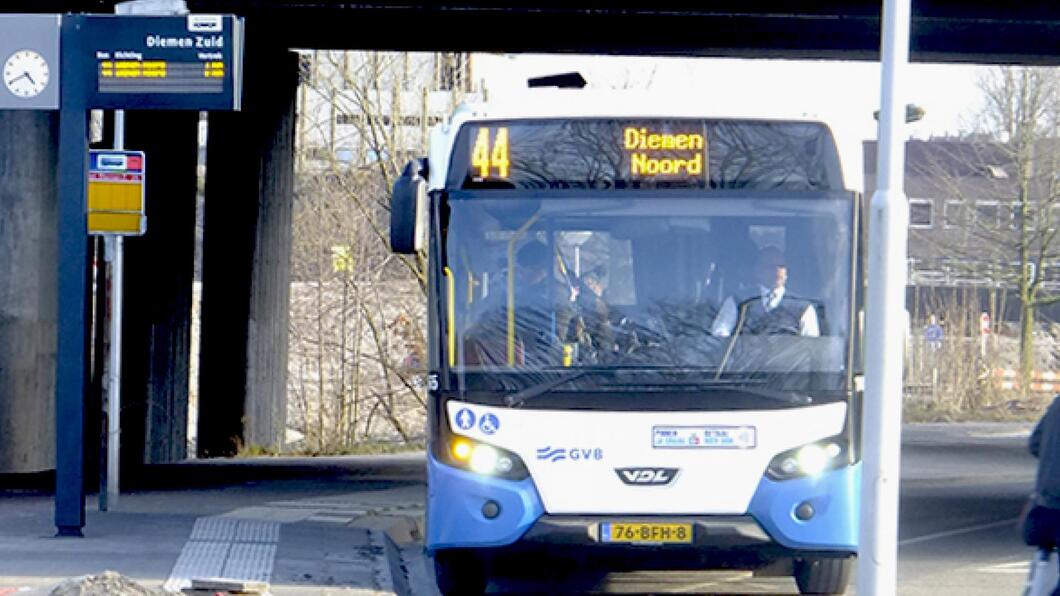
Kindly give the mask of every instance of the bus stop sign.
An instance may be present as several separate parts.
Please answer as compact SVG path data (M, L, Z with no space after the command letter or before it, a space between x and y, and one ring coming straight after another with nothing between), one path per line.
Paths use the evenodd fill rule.
M141 151L91 150L90 155L88 177L88 234L143 235L146 230L145 199L145 154Z

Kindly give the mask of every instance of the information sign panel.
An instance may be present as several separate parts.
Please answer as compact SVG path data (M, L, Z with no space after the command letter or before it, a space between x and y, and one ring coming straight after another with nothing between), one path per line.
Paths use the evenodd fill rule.
M140 151L93 150L90 153L88 176L88 230L90 234L142 235L146 229L145 202L145 153Z
M242 48L242 20L230 15L145 16L92 16L65 17L80 20L76 34L81 38L73 47L80 51L78 72L84 73L88 107L121 109L158 108L205 110L235 110L240 108Z

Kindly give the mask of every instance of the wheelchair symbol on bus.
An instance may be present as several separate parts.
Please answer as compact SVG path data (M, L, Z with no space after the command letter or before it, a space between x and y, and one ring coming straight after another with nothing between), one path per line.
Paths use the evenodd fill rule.
M499 420L494 414L485 414L480 418L479 428L484 434L491 435L499 430Z

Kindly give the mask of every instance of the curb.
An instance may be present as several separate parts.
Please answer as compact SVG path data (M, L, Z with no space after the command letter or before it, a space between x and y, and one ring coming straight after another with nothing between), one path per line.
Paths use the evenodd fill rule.
M395 581L401 578L400 568L394 566L391 555L391 540L386 532L368 531L369 537L369 544L373 547L378 549L382 556L373 558L373 572L374 578L379 588L375 593L376 596L397 596L395 589ZM384 559L381 563L378 559Z
M395 596L410 596L414 594L410 579L412 572L408 567L408 563L403 555L403 549L417 544L422 534L420 519L406 516L392 517L392 523L386 527L382 534L385 539L385 553L394 592Z

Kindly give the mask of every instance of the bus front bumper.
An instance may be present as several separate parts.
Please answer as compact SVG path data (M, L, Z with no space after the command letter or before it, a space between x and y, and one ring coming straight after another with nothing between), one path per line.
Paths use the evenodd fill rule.
M659 548L659 544L639 545L604 543L599 540L599 524L610 522L684 523L694 527L691 543L662 545L666 551L691 550L714 550L772 554L783 553L814 553L818 555L848 556L856 553L860 465L833 470L816 477L777 481L762 478L745 515L563 515L547 514L532 479L513 481L475 474L446 465L429 456L426 525L426 546L429 552L449 548L538 547L568 547L609 552ZM806 502L813 506L814 516L807 520L798 520L797 509Z

